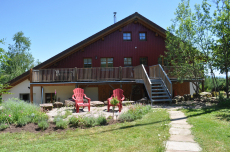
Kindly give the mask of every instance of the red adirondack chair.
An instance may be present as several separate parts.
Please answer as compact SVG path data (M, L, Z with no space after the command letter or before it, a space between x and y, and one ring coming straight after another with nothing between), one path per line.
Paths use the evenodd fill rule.
M107 99L108 103L108 112L110 108L110 106L114 106L112 105L111 105L110 101L113 97L117 97L117 98L120 102L115 106L118 106L119 110L119 112L121 112L122 106L122 102L125 98L125 96L123 94L123 90L118 88L118 89L113 90L113 95L109 98Z
M83 109L87 106L88 107L88 111L90 111L90 103L91 99L87 97L84 93L84 90L80 88L75 88L73 91L74 93L72 97L72 99L75 101L76 109L77 114L79 111L79 107L81 107L82 105ZM85 97L88 101L88 103L84 103L83 101L83 97Z

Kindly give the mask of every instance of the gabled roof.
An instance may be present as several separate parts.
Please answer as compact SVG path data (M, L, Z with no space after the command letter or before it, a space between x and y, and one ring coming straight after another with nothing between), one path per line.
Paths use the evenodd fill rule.
M73 53L82 49L86 46L96 41L113 32L123 27L128 24L132 23L133 22L138 22L157 33L163 37L167 36L165 34L166 30L149 20L143 16L136 12L135 13L119 21L104 29L93 35L78 43L63 51L47 60L33 68L36 69L41 69L45 68L62 59L72 54ZM28 71L24 73L8 82L11 86L17 85L17 84L26 79L30 77L29 76L30 71Z

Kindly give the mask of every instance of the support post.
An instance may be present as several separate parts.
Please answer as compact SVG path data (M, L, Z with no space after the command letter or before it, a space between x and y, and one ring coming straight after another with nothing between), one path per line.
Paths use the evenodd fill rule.
M202 80L202 92L204 92L204 80Z
M78 75L77 68L76 66L74 72L75 70L75 81L74 79L75 82L78 81Z
M30 83L32 83L32 71L34 70L30 69Z
M122 68L123 67L119 66L119 70L120 82L122 79Z
M33 86L34 85L30 84L30 101L33 105Z

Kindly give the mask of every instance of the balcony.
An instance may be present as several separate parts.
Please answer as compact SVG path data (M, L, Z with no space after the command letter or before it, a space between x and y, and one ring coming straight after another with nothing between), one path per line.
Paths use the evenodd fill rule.
M96 67L92 68L74 68L46 69L32 70L32 82L69 82L88 81L115 81L134 80L135 78L134 71L134 67Z

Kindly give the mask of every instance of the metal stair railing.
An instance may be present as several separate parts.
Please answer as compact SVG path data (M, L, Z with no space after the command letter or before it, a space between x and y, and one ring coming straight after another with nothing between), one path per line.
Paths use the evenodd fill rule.
M167 91L171 99L172 97L172 83L165 72L160 64L152 66L150 66L149 69L150 78L153 79L157 78L162 80L163 83L166 88Z

